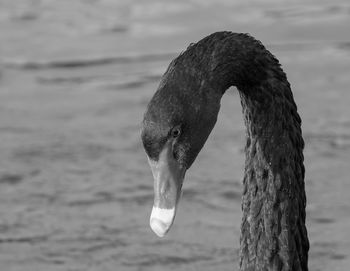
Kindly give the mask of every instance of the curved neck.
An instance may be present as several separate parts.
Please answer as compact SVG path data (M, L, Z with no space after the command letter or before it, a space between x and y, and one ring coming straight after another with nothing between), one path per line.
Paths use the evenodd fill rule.
M288 81L278 62L264 47L261 43L247 35L222 32L209 36L196 44L188 48L184 57L180 56L176 61L185 68L191 65L191 69L186 68L186 72L180 69L182 77L186 74L192 77L199 89L205 89L223 94L229 86L233 85L237 87L240 94L246 128L247 141L245 150L246 154L242 203L243 217L241 227L240 270L308 270L307 264L309 244L305 224L305 212L306 200L304 188L303 142L301 130L301 122Z
M240 266L242 270L307 270L308 251L309 246L305 224L305 214L306 200L304 186L304 179L303 150L304 144L301 133L300 120L289 86L286 81L274 78L270 78L262 84L253 88L248 92L240 91L241 100L246 127L247 141L245 150L246 156L243 184L242 208L243 212L241 231Z

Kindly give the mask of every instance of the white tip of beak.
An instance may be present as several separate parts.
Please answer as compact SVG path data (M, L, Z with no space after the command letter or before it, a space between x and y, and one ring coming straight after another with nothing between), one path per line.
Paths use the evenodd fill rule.
M175 208L169 209L164 209L153 206L153 207L150 219L150 226L153 231L156 235L160 237L164 237L169 230L174 220L175 214Z

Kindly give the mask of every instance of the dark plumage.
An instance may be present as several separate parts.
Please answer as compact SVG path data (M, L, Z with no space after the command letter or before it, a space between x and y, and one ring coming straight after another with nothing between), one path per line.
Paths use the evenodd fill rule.
M143 143L150 160L157 162L160 154L164 148L170 148L174 165L181 169L188 169L203 146L216 122L221 98L229 86L236 86L240 94L246 128L247 140L245 150L246 155L242 203L243 217L241 226L240 251L240 270L308 270L307 266L309 245L305 223L305 213L306 199L304 187L303 142L301 127L301 122L288 81L277 59L258 41L248 35L228 32L217 32L188 47L186 51L172 61L162 79L159 88L150 102L144 117L142 136ZM166 201L167 186L182 186L182 180L174 178L159 190L155 191L160 199ZM180 134L174 135L174 128L180 129ZM159 178L158 183L164 182Z

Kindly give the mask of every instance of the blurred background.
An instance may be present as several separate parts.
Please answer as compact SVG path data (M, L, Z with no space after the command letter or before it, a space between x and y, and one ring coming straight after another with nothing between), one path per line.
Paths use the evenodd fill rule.
M307 206L307 224L311 247L309 257L310 270L347 270L350 265L350 187L349 176L350 154L350 2L346 0L327 1L317 0L277 1L187 0L168 1L104 0L0 0L0 270L18 270L104 270L132 271L138 270L238 270L238 255L241 214L241 198L245 136L239 97L235 88L225 94L218 122L206 145L187 174L184 186L184 193L173 228L165 239L159 239L149 228L149 217L153 201L153 181L140 140L140 126L145 108L169 62L190 44L215 31L226 30L249 33L261 41L280 61L288 76L303 123L303 133L306 144L305 151Z

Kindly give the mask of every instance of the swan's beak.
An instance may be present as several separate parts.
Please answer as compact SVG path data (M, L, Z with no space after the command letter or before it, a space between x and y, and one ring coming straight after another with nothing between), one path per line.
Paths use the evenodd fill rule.
M160 237L164 237L172 225L175 217L177 205L181 195L181 190L186 169L181 167L174 157L173 157L171 144L166 144L159 156L158 162L148 159L154 179L154 203L150 219L150 226L154 233Z

